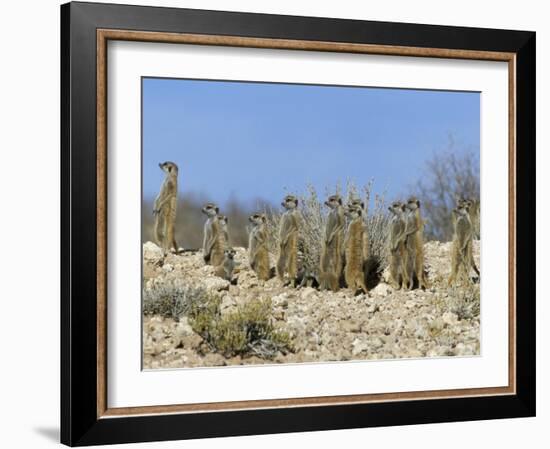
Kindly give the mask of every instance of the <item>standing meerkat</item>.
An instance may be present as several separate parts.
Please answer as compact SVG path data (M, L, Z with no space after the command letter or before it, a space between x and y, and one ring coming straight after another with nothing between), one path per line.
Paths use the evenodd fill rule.
M410 197L407 202L406 207L406 232L407 268L407 275L409 282L408 288L412 290L415 276L418 281L418 287L424 289L429 288L424 273L424 246L423 242L424 222L420 213L420 201L415 197Z
M369 244L368 231L366 219L367 219L365 209L365 205L363 201L358 198L353 198L348 204L355 207L360 207L362 212L363 222L364 227L363 242L363 257L364 261L367 261L369 254Z
M268 280L270 277L270 273L268 247L267 220L265 214L255 213L248 218L252 225L249 235L249 246L248 244L249 260L250 266L260 280Z
M285 211L281 216L279 230L279 255L277 263L277 274L280 280L283 281L285 273L289 274L290 284L293 288L296 282L297 268L297 259L299 224L298 199L292 195L287 195L281 204Z
M233 248L226 248L224 251L224 257L222 263L216 266L215 273L218 276L223 278L228 281L232 280L234 270L237 264L237 262L233 259L236 253Z
M218 206L212 203L208 203L202 208L202 212L208 216L204 226L203 255L205 263L215 266L219 265L223 262L224 256L224 251L226 247L225 237L221 229L218 217L219 210Z
M338 195L331 195L324 204L331 209L328 215L325 228L325 232L320 259L320 287L323 289L330 289L336 292L339 288L339 282L342 271L342 267L343 257L342 253L345 227L344 209L342 205L342 198Z
M225 241L225 245L228 246L229 244L228 224L228 220L227 216L223 215L219 214L221 215L218 215L218 222L220 226L220 230L222 233Z
M177 203L178 183L178 168L175 163L167 161L159 164L160 169L165 173L165 178L163 182L159 193L154 202L153 213L155 217L154 232L154 237L158 245L163 249L165 253L169 251L171 245L177 253L178 247L175 238L175 224Z
M470 279L469 274L472 263L472 248L473 228L469 212L469 204L463 203L452 211L453 216L454 230L451 258L451 273L448 280L448 286L454 285L462 268L463 273L467 280Z
M480 237L479 232L479 202L467 198L459 197L456 201L456 205L457 209L465 207L468 209L468 213L472 226L472 240ZM477 276L480 277L480 272L478 268L475 263L473 256L472 255L471 261L471 265ZM456 215L453 210L452 217L453 227L456 220ZM476 222L478 223L477 230L476 229Z
M345 280L348 287L354 291L361 289L364 293L368 293L365 282L365 278L363 268L364 263L363 256L363 242L364 224L362 216L362 208L354 206L349 206L344 214L350 219L344 241L346 263L344 271Z
M406 234L405 205L397 200L388 208L391 214L389 236L390 268L390 282L395 289L406 288L409 282L407 271L407 253L405 244Z

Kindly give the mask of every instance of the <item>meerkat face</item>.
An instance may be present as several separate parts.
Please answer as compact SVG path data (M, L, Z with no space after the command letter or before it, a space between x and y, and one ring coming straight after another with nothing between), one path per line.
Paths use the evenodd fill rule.
M178 172L178 168L176 164L172 162L168 161L161 163L158 164L162 171L163 171L167 174L177 174Z
M406 207L407 209L411 211L415 211L420 208L420 201L415 197L410 197L407 202Z
M463 216L463 217L468 215L468 208L463 205L454 209L452 210L459 216Z
M358 198L354 198L356 199L352 199L349 203L348 206L360 207L363 211L364 209L364 202Z
M466 207L470 208L473 206L474 202L474 201L468 198L462 197L457 197L456 200L456 206L457 208Z
M362 211L360 207L354 206L348 206L345 212L345 216L349 218L351 220L361 217L362 213Z
M226 258L230 259L234 259L236 252L233 248L228 248L224 250L224 254Z
M222 225L226 225L228 224L228 220L227 216L223 215L218 215L218 219Z
M249 217L249 221L254 225L256 226L262 224L266 222L266 218L264 214L263 214L258 213L254 214Z
M210 218L217 216L219 210L218 206L213 203L208 203L202 208L202 212L208 216Z
M469 213L471 202L467 201L460 206L456 208L461 214L465 214Z
M338 195L332 195L325 201L325 205L332 209L334 209L342 205L342 200L340 196Z
M297 208L298 204L298 199L293 195L287 195L281 204L285 209L290 210Z
M405 205L399 201L395 201L395 202L391 204L388 208L388 209L391 213L395 215L399 215L404 211L405 207Z

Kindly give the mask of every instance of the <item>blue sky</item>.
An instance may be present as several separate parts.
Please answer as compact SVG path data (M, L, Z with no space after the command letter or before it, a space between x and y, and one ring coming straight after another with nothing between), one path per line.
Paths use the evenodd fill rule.
M376 192L386 191L390 199L406 193L408 188L419 176L425 161L435 153L448 150L450 135L454 141L454 152L479 151L480 133L480 93L351 87L143 78L143 191L146 198L155 196L164 177L157 163L168 160L176 162L180 168L179 191L198 193L222 205L231 197L250 202L258 198L278 203L286 190L299 193L311 182L321 194L328 187L351 180L361 185L374 178Z

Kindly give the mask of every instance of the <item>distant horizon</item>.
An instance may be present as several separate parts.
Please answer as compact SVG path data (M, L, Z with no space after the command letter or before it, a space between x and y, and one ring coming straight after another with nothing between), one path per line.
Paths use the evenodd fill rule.
M197 195L224 205L233 200L249 203L260 200L277 205L287 192L304 193L308 185L313 185L321 196L339 184L344 188L349 180L361 187L374 180L374 193L385 193L390 198L403 195L422 176L424 163L435 154L451 151L457 154L474 153L479 159L480 125L480 94L476 92L460 92L364 87L354 87L153 78L143 78L142 132L143 136L143 197L148 200L156 196L164 177L157 163L170 160L179 166L179 192Z

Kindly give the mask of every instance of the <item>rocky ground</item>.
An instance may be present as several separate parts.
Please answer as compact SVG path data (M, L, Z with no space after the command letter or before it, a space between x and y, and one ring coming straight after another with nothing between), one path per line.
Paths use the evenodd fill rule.
M431 289L425 291L416 289L411 291L394 290L387 283L387 269L383 274L381 282L367 294L354 296L347 288L337 292L322 292L310 287L295 289L281 286L276 278L262 283L248 267L245 248L237 248L236 260L240 263L235 285L215 276L212 267L204 265L200 251L163 257L161 249L149 242L143 245L143 273L145 290L161 283L177 281L200 285L222 296L221 313L229 313L248 301L259 298L271 298L273 316L275 327L285 330L293 339L294 352L279 353L271 361L255 357L235 357L227 358L220 354L209 352L202 338L194 332L185 315L177 321L156 315L143 315L144 369L264 363L284 363L433 357L478 355L480 350L479 301L479 283L471 287L447 288L446 282L450 269L450 243L429 242L425 244L425 262ZM479 267L479 242L474 242L474 257Z

